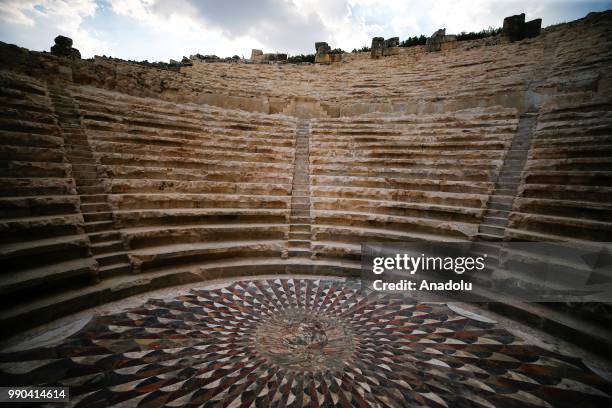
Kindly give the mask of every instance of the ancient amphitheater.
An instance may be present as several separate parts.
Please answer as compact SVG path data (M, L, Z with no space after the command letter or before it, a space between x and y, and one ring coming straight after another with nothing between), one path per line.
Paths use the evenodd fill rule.
M344 54L341 63L296 64L196 61L177 70L159 69L106 58L70 59L0 43L0 213L1 303L0 320L6 340L0 356L0 386L52 385L70 387L71 403L78 406L361 406L611 406L612 370L605 365L612 352L612 315L607 303L553 304L505 302L498 298L476 305L415 302L400 295L368 293L359 284L361 243L371 241L469 241L485 247L499 241L542 241L581 247L612 240L612 12L602 12L565 24L545 28L538 37L512 42L499 38L459 42L454 49L428 53L423 46L401 48L393 55L371 60L369 53ZM537 254L523 253L520 260L527 266ZM576 267L558 258L559 267Z

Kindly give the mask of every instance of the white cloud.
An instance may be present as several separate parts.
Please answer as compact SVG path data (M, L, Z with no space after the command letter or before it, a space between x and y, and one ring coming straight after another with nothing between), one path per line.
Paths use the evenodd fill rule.
M59 34L67 36L74 40L83 56L91 56L97 53L110 51L107 43L92 31L82 26L83 20L94 15L98 6L94 0L40 0L36 1L2 0L0 4L0 17L5 23L22 27L22 33L21 37L26 38L27 43L19 45L38 50L48 50L53 44L53 38Z

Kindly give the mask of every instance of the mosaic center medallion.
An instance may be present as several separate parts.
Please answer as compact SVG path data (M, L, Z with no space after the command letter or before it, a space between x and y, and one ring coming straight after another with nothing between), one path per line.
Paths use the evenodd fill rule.
M256 350L270 362L288 369L299 370L322 371L328 369L341 369L345 361L349 360L354 351L354 343L353 334L348 325L336 318L309 310L302 310L290 309L278 314L267 320L263 321L257 329L254 342Z

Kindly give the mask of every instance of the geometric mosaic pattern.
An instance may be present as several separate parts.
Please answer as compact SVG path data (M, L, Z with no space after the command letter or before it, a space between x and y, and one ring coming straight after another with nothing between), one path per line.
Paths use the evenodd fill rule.
M0 385L60 385L70 387L71 403L76 406L90 407L115 405L151 407L214 406L342 407L463 406L612 406L612 385L588 369L579 359L565 356L530 345L494 324L458 315L443 304L416 304L399 295L364 292L357 283L307 279L241 280L221 289L195 290L171 300L150 300L141 307L113 315L95 317L81 330L58 345L0 355Z

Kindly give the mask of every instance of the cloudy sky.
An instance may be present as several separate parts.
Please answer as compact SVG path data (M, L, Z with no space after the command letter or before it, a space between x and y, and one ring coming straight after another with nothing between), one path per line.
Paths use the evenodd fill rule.
M545 26L584 17L589 11L599 11L612 8L612 0L530 0L526 1L492 0L211 0L0 0L0 40L35 50L48 50L57 34L61 34L71 37L83 56L106 55L127 59L158 60L179 59L194 53L215 54L222 57L236 54L248 57L252 48L260 48L265 52L314 53L314 41L327 41L333 48L340 47L348 51L363 45L369 45L373 36L398 36L402 39L419 34L429 35L444 26L449 34L464 31L478 31L484 28L501 26L504 16L525 12L528 19L541 17Z

